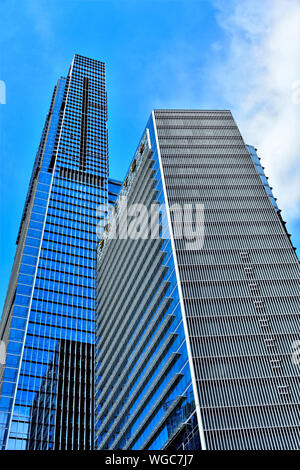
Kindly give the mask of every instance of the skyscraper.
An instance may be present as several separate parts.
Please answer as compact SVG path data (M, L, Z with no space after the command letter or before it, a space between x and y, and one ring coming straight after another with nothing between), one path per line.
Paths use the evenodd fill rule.
M156 110L151 115L98 248L95 364L96 448L101 449L300 449L300 395L299 364L293 360L293 342L299 339L299 262L287 233L275 200L254 148L245 144L230 111Z
M92 449L94 440L93 385L95 282L95 249L97 238L97 227L107 208L108 200L115 200L119 187L118 181L108 182L107 112L104 63L75 54L67 78L60 78L55 88L35 161L18 236L16 253L0 327L0 340L6 345L6 363L1 367L0 400L0 449Z

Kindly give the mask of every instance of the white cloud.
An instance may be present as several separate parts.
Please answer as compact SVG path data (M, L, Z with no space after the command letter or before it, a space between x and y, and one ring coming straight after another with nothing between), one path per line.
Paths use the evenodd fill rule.
M48 42L54 39L54 30L52 22L51 8L49 8L49 5L43 1L39 0L26 0L26 13L31 22L34 29L40 39L45 42Z
M246 142L255 145L258 149L275 194L286 217L291 220L300 216L300 106L299 102L300 58L300 0L230 0L226 2L215 0L219 24L223 29L228 43L225 49L226 53L212 69L212 81L218 88L219 93L223 95L233 111Z

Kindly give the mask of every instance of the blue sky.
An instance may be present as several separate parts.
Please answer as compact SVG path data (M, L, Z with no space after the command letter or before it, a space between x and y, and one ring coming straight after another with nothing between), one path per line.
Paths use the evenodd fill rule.
M151 110L162 107L231 109L247 143L251 143L257 147L281 207L296 246L300 246L300 216L299 109L300 52L299 48L300 6L296 0L78 0L2 0L0 6L0 79L6 83L6 104L0 104L1 200L1 280L0 303L3 304L15 250L15 242L34 159L53 89L58 77L66 75L74 52L105 61L107 66L107 88L108 92L110 172L111 177L122 179Z

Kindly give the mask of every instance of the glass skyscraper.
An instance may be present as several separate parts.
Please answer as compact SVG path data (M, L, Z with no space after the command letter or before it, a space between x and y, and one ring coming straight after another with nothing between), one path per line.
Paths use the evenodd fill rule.
M299 365L292 358L294 340L299 340L299 262L257 154L253 146L246 146L230 111L158 110L152 112L114 208L98 246L97 278L95 369L96 449L207 449L211 450L262 449L300 449L300 386ZM194 211L196 204L202 207L202 236L196 245L191 243L196 223ZM184 207L184 236L180 235L178 213ZM153 207L159 230L150 235Z
M19 232L16 252L0 327L0 340L5 343L6 361L0 371L0 449L92 449L94 440L94 331L96 247L97 231L101 231L101 220L107 210L108 203L116 199L120 186L119 182L108 179L107 111L104 63L75 54L67 78L60 78L55 88L35 161Z

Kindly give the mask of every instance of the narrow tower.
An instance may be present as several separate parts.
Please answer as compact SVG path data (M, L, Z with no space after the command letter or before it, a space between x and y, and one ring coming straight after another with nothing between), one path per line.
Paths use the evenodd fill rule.
M0 445L2 449L92 449L94 437L93 388L95 254L97 225L104 214L108 199L108 177L107 112L104 63L75 54L67 78L60 78L55 88L35 161L18 237L16 253L0 327L0 339L6 350L6 361L1 370L0 399ZM100 205L104 212L97 212Z

